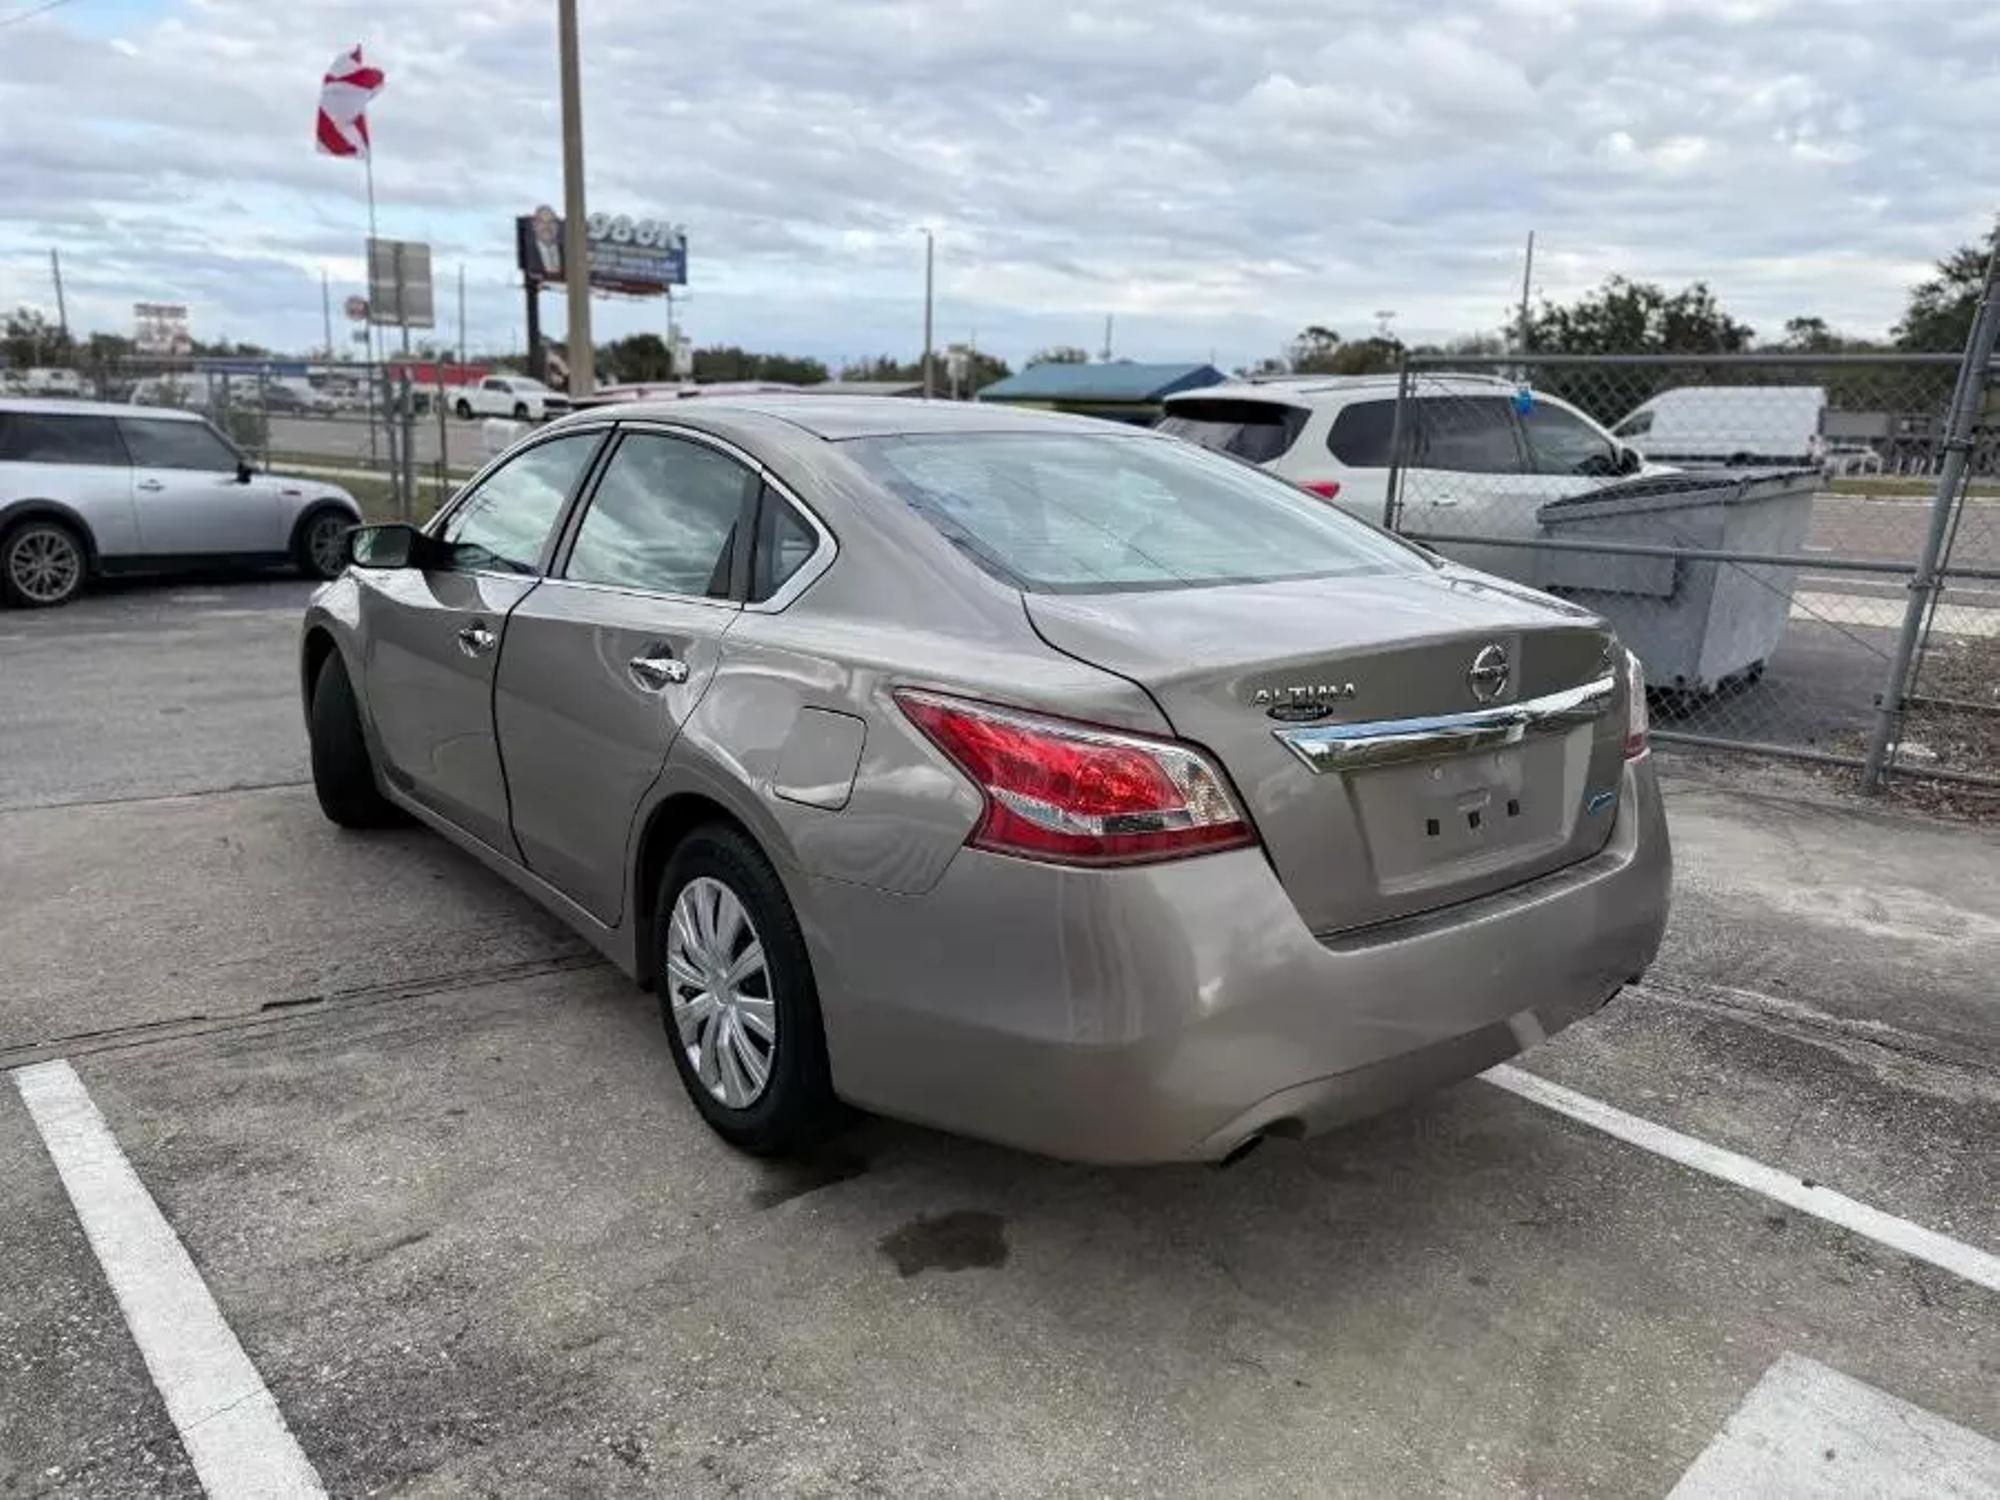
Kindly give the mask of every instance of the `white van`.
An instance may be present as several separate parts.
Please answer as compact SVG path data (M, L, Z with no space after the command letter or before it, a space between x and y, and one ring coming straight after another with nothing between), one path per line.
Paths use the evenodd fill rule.
M1688 386L1663 391L1639 405L1612 429L1615 436L1643 453L1651 461L1685 467L1783 468L1820 466L1825 450L1822 426L1827 394L1821 386Z

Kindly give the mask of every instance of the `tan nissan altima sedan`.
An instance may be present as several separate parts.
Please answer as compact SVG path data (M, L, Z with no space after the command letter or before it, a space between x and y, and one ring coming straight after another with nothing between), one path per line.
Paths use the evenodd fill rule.
M419 819L537 898L658 995L674 1061L696 1107L723 1137L754 1152L808 1147L850 1105L1063 1157L1110 1162L1225 1158L1269 1134L1303 1135L1474 1072L1596 1009L1653 959L1667 912L1670 859L1637 665L1600 620L1560 601L1439 561L1243 464L1163 435L1074 418L916 401L771 396L610 407L543 428L492 463L423 528L367 526L352 534L350 567L309 605L300 658L316 788L326 815L351 828Z

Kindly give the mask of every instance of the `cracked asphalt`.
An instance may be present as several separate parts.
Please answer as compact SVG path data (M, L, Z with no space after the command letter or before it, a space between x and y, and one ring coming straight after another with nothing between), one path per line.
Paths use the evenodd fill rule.
M1472 1082L1327 1138L1266 1148L1236 1167L1108 1171L1053 1163L883 1120L863 1120L819 1159L775 1166L738 1157L708 1134L678 1088L654 1004L508 887L421 831L344 835L321 821L309 790L291 657L303 584L225 581L129 587L53 614L0 614L0 1068L69 1059L332 1494L1667 1494L1779 1359L1799 1354L1986 1437L2000 1439L2000 1293ZM1994 1253L2000 1236L2000 843L1992 832L1883 812L1784 773L1666 760L1679 889L1666 949L1648 982L1519 1061L1547 1079ZM184 1495L201 1488L21 1099L0 1089L0 1494Z

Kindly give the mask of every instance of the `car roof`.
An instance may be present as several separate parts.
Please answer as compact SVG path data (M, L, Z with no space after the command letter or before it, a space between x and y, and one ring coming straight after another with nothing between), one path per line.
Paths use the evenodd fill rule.
M1143 431L1129 425L1072 415L982 403L920 400L903 397L831 396L801 392L705 397L699 400L650 399L589 409L564 419L562 426L594 421L658 419L727 434L733 431L769 433L780 424L828 441L949 432L1057 432L1143 435Z
M1217 399L1264 401L1277 404L1298 404L1298 398L1393 395L1401 380L1397 371L1348 376L1289 376L1238 380L1173 394L1165 398L1166 407ZM1513 390L1516 383L1499 376L1425 371L1412 374L1412 395L1417 397L1445 394L1504 394Z
M40 398L0 398L0 412L49 415L159 418L197 422L203 420L200 414L176 408L140 406L91 400Z

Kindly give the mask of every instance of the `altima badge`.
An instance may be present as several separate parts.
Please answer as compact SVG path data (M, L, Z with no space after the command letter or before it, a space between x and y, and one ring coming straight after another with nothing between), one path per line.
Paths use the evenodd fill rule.
M1299 684L1257 689L1253 696L1253 704L1266 710L1268 717L1285 722L1310 722L1324 717L1332 711L1333 703L1353 699L1357 693L1353 682L1318 684Z

